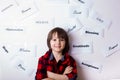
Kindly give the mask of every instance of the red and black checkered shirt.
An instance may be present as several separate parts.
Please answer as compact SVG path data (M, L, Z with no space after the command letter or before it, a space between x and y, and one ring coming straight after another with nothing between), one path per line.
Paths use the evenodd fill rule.
M50 52L52 51L47 51L45 55L39 58L37 70L35 78L35 80L41 80L48 77L47 75L47 71L49 71L60 74L63 74L64 71L67 66L72 66L73 68L72 72L68 74L65 74L68 76L69 80L76 80L77 74L77 69L75 60L69 55L67 54L69 53L64 54L64 55L61 60L60 59L57 63L52 53Z

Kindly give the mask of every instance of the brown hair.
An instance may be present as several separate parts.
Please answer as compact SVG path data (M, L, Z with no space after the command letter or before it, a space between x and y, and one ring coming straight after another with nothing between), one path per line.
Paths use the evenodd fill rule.
M66 31L63 29L59 27L55 27L57 28L53 28L48 34L47 41L47 45L49 49L51 49L50 42L51 38L52 40L52 35L57 32L58 38L62 38L65 39L65 48L63 50L63 54L64 54L69 51L69 39Z

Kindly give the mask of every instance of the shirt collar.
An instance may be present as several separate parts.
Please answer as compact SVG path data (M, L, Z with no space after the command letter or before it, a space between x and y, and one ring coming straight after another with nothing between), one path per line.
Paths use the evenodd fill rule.
M51 52L49 60L53 60L54 58L53 52L52 54ZM65 59L65 55L63 55L63 58L62 56L61 61L64 61Z

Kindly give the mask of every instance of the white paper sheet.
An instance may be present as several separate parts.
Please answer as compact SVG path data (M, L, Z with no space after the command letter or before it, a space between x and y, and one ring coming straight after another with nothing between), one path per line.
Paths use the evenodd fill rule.
M16 58L12 60L11 65L18 70L22 72L28 74L26 75L31 76L33 74L34 70L34 69L30 67L33 65L27 64L26 64L24 60L23 60L18 57L16 57ZM26 65L27 65L27 66L26 67Z
M20 20L22 20L31 16L32 15L37 13L38 11L38 10L34 1L32 0L15 0L18 8L19 14L20 18L21 16Z
M113 22L109 19L107 19L105 18L94 10L91 10L90 15L89 13L89 18L94 20L97 24L101 25L101 27L108 29L109 29L112 23Z
M70 33L80 30L83 26L79 20L75 18L70 18L67 17L63 18L57 18L56 17L54 26L62 27L63 28L69 33Z
M94 5L93 4L92 0L70 0L69 2L72 4L78 4L86 7L87 8L92 9L90 8Z
M21 55L27 56L31 56L35 57L36 55L36 46L34 45L29 45L25 44L27 45L22 45L18 46L17 52L19 52L16 54Z
M16 69L17 69L17 70L22 72L28 75L29 76L31 76L33 73L35 69L34 68L35 64L34 61L35 63L35 58L31 56L15 55L14 54L14 58L13 56L10 61L10 65L14 66L12 67Z
M7 44L3 43L0 43L0 51L2 54L3 55L7 58L11 59L15 54L16 53L18 53L16 51L17 47L13 47L13 45L10 45L6 43Z
M116 52L120 50L120 43L116 41L108 42L110 41L106 42L104 47L103 48L103 54L105 57L109 57L110 56Z
M12 25L3 25L5 26L0 26L1 27L1 31L0 32L3 32L1 33L6 34L10 32L19 32L24 33L26 30L24 26L20 26Z
M19 15L17 14L19 14L17 6L14 0L0 0L0 20L1 24L12 24L18 20L19 19Z
M82 17L86 17L87 19L89 12L88 8L85 7L80 5L70 5L69 8L70 17L76 17L74 18Z
M75 41L70 43L71 50L71 54L78 54L89 53L89 54L93 53L93 48L92 41Z
M103 68L102 64L90 61L81 61L80 67L81 66L86 69L89 70L94 71L100 73L102 72L102 66Z
M54 20L53 17L38 17L40 15L37 16L34 19L32 19L32 22L29 22L32 23L33 25L40 26L40 27L47 26L48 27L48 26L50 27L54 25ZM34 23L34 24L33 23Z
M83 35L90 36L99 37L104 37L104 29L102 29L91 27L82 27L81 32L80 30L82 36Z

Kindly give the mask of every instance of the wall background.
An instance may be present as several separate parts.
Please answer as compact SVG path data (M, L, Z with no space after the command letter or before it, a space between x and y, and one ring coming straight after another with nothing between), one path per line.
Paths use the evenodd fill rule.
M68 33L70 37L70 41L71 48L70 55L74 57L78 64L78 80L119 80L120 78L120 65L119 61L120 53L119 48L120 50L120 40L119 36L120 32L119 30L120 22L120 15L119 17L120 11L119 0L50 0L52 1L46 0L0 0L0 80L9 80L7 79L16 80L34 80L35 73L37 68L37 61L39 57L45 53L48 49L46 44L46 40L48 32L54 27L57 26L63 27ZM75 47L75 46L79 46L80 47Z

